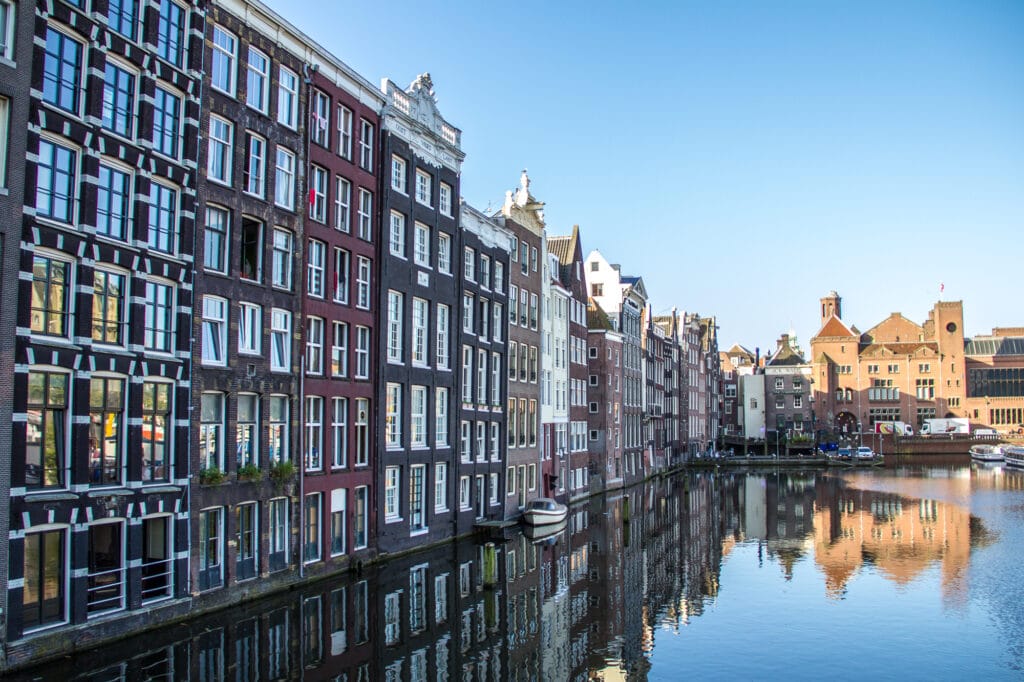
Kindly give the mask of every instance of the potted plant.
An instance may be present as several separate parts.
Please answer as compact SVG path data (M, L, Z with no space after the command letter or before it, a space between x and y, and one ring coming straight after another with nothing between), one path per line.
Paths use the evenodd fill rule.
M238 480L246 480L257 481L262 478L262 470L254 464L250 463L239 467L237 471Z
M281 489L286 483L290 483L294 477L296 469L294 463L290 460L280 460L272 462L269 473L270 477L274 482L277 488Z
M215 465L210 467L201 469L199 473L199 482L203 485L218 485L224 481L226 474Z

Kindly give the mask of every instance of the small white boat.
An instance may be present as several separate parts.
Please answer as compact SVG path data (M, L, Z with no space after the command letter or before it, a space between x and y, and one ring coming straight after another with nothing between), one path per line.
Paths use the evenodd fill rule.
M1004 460L1004 454L1002 446L987 444L975 444L970 447L969 452L972 460L987 462L996 462Z
M558 502L554 499L541 497L530 501L527 505L524 514L523 520L527 525L536 526L540 526L559 523L567 518L567 506Z
M1008 466L1020 468L1024 468L1024 447L1018 446L1007 446L1003 448L1003 452L1005 463Z

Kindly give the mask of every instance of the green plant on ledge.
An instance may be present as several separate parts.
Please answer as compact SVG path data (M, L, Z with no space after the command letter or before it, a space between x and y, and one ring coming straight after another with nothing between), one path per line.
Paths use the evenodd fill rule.
M270 468L270 476L276 483L281 484L292 479L295 473L295 466L293 462L288 460L274 462Z
M221 483L225 480L225 473L215 466L212 467L201 469L199 473L199 482L203 485L217 485Z
M237 475L239 480L246 480L257 481L262 478L262 470L257 466L253 464L247 464L238 468Z

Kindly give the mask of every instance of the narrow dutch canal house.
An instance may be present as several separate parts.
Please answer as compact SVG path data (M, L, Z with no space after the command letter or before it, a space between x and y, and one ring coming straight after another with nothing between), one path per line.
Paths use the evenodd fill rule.
M210 8L205 27L205 69L200 126L200 201L197 211L196 259L192 397L191 591L200 606L222 604L293 578L290 570L299 562L296 531L301 500L296 474L301 430L299 392L300 345L305 200L304 188L306 108L301 36L264 6L242 0L225 0Z
M164 1L141 4L125 2L4 2L0 8L14 42L4 41L3 50L16 50L18 77L30 78L30 88L12 94L20 103L0 109L0 116L29 114L8 152L24 170L25 190L20 242L4 241L4 248L19 251L17 297L9 293L4 306L17 310L10 487L9 582L5 611L8 666L98 641L184 613L188 606L189 414L194 217L196 213L199 101L205 3Z
M626 486L645 478L646 473L643 466L643 435L642 428L644 396L643 375L641 314L647 304L647 293L642 278L622 275L620 265L609 263L599 251L592 251L586 259L585 271L590 297L608 317L613 329L622 335L622 358L621 371L623 410L622 421L623 432L622 475Z
M542 275L541 262L545 227L542 202L537 201L530 192L528 174L523 170L519 189L507 191L498 222L512 234L510 245L510 275L508 304L509 326L508 371L508 454L505 505L505 518L517 518L529 500L552 493L550 488L542 490L538 479L541 462L538 440L539 419L538 406L539 397L540 301L542 290Z
M556 451L560 459L556 473L560 487L568 488L570 498L577 498L589 494L590 459L589 454L588 416L589 412L588 396L587 319L587 295L581 243L578 226L573 226L572 234L565 236L548 237L547 242L548 252L553 259L552 265L557 267L556 276L562 287L568 294L566 301L567 344L561 361L566 365L568 386L568 436L564 452Z
M458 338L461 356L459 381L460 403L459 417L458 534L470 532L476 520L500 520L504 518L504 489L507 446L505 403L508 391L508 382L504 364L507 345L507 301L510 234L493 220L464 203L460 215L463 250L461 281L463 304Z
M307 574L335 570L370 554L375 527L370 505L376 451L373 433L377 353L375 348L378 295L375 287L378 220L374 209L377 192L379 113L385 102L380 90L305 38L312 65L309 95L308 202L305 224L305 256L303 428L304 455L302 557Z
M592 298L587 308L588 342L587 359L588 374L587 387L588 413L588 447L591 491L596 493L623 487L624 482L623 443L623 392L622 377L623 335L616 330L609 317Z
M381 84L386 101L382 116L380 213L382 217L379 288L379 386L377 444L375 516L378 548L382 552L397 552L454 536L461 500L456 496L459 472L459 453L455 427L460 386L457 380L461 355L454 329L462 318L458 260L464 252L458 223L460 170L464 155L460 146L461 132L440 116L429 74L423 74L405 91L388 79Z

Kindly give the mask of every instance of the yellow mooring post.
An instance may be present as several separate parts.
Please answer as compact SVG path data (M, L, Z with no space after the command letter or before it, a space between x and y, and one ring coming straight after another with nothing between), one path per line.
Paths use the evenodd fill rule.
M497 567L496 548L494 542L487 542L484 547L484 560L483 564L484 578L484 586L487 588L493 588L497 583Z

